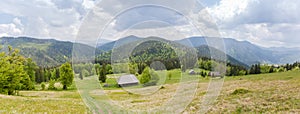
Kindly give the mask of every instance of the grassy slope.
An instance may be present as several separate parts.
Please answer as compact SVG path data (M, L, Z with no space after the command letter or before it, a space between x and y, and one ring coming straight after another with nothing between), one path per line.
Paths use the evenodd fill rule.
M300 71L289 71L291 72L254 75L231 77L226 77L225 82L220 95L216 101L214 107L209 110L209 113L218 113L222 112L227 113L254 113L252 112L261 113L300 113ZM74 89L69 91L23 91L19 93L23 96L12 96L0 95L0 113L45 113L43 112L52 113L86 113L87 109L81 99L79 94ZM109 98L116 101L125 108L144 109L161 105L162 102L166 101L175 90L177 86L176 83L167 80L168 84L164 85L165 89L159 90L159 94L144 96L130 94L121 90L106 90L106 94L110 97ZM185 112L190 113L196 113L200 108L200 102L206 91L208 83L207 82L208 79L199 78L202 80L198 85L197 93L192 103L187 107ZM108 100L96 94L96 96L92 95L92 97L99 100L104 99ZM175 80L179 76L174 76ZM236 90L246 90L241 92ZM177 70L172 72L178 72Z
M217 100L214 107L208 111L211 113L220 113L218 112L227 113L300 113L300 71L291 71L287 72L267 74L253 75L233 77L227 77L226 79L220 95ZM199 103L194 101L188 108L187 112L196 112L196 110L199 110ZM197 95L196 99L201 99L202 95ZM245 92L237 92L242 89L247 91Z
M80 95L74 90L70 91L22 91L20 92L21 96L10 96L0 95L0 113L86 113L87 109L81 99Z

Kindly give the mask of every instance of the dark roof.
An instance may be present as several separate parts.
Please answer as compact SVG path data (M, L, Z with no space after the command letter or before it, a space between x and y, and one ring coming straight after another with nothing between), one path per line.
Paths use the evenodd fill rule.
M125 84L138 83L139 83L139 82L135 75L130 75L132 74L128 75L124 75L119 77L117 82L118 82L119 85Z

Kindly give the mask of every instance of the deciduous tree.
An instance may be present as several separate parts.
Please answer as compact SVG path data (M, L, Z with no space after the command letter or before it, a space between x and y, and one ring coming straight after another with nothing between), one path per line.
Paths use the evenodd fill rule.
M70 64L70 63L67 62L67 63L62 64L60 68L59 67L60 79L62 86L63 84L63 89L66 90L67 90L67 87L71 85L73 83L74 75L72 68Z

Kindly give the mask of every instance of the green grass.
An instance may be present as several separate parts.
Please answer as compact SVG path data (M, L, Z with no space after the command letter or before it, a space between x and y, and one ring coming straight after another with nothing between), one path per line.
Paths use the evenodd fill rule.
M220 113L218 112L227 113L300 113L300 71L287 71L289 72L274 73L268 74L250 75L244 76L226 77L225 82L220 95L216 101L213 108L209 110L208 114L209 113ZM194 102L194 104L189 106L196 108L193 110L188 110L188 112L196 112L196 110L199 110L198 103ZM195 99L199 99L203 96L199 95Z
M166 72L164 71L156 71L156 73L158 73L161 80L159 81L158 85L167 84L174 84L178 83L182 81L182 77L185 77L191 78L187 80L194 80L194 79L198 80L202 82L209 82L209 78L204 78L199 75L189 75L188 72L190 70L188 70L185 72L183 72L179 69L174 69ZM117 81L118 77L119 77L123 74L110 74L112 75L107 75L107 79L105 83L101 83L101 85L105 90L117 90L121 88L119 86L118 88ZM145 87L141 84L137 85L139 86L128 87L131 88L140 88ZM171 78L170 78L166 75L169 73L171 73ZM110 87L103 87L106 84L110 85L108 86Z
M23 43L21 44L16 47L21 48L32 48L33 47L41 50L45 50L52 44L50 43L39 44L33 43Z
M245 94L250 92L252 92L246 89L241 88L234 90L235 91L231 94L234 95Z
M21 96L12 96L0 95L0 113L87 113L88 111L85 105L82 101L80 95L75 91L20 91Z
M185 113L197 113L197 111L201 109L201 101L206 93L210 78L203 78L197 75L193 76L187 74L187 72L183 73L177 69L175 70L171 70L172 76L171 80L166 79L162 89L158 89L156 93L149 95L140 95L128 92L122 88L115 88L105 89L103 93L99 92L101 87L98 83L97 76L87 77L83 80L78 80L77 87L81 89L80 96L75 89L75 85L67 91L39 91L39 89L32 91L20 91L20 96L14 96L0 95L0 113L87 113L92 112L87 109L83 101L91 98L93 102L97 103L98 105L93 104L89 101L88 104L93 109L97 109L96 107L104 108L103 113L109 113L110 111L117 112L123 109L135 109L146 110L160 106L171 98L178 86L178 82L184 77L188 77L192 79L198 79L199 81L198 88L193 100L186 108ZM208 112L212 114L217 113L296 113L300 113L300 71L288 71L288 72L265 74L241 76L226 77L221 92L213 106ZM121 75L109 75L108 77L107 83L116 83L114 79ZM116 105L110 104L112 99ZM85 99L81 100L81 96ZM121 106L123 108L115 108ZM110 106L116 106L113 108Z

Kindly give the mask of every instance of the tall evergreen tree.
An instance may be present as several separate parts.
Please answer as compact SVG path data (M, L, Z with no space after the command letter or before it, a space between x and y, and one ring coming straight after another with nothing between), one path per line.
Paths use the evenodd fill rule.
M106 66L107 65L103 64L100 70L99 81L100 81L104 83L106 82Z

